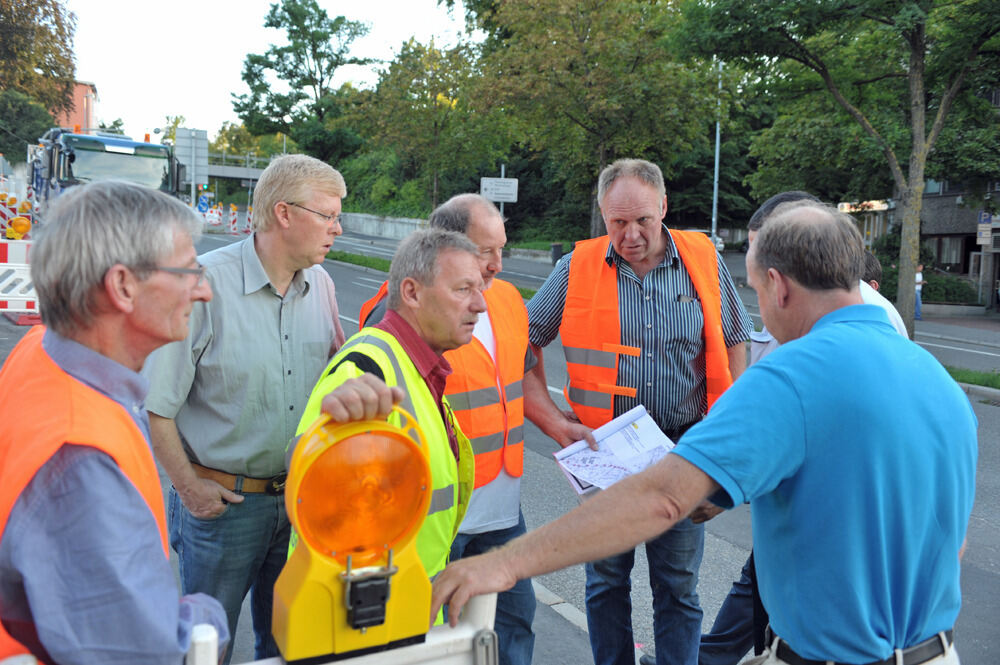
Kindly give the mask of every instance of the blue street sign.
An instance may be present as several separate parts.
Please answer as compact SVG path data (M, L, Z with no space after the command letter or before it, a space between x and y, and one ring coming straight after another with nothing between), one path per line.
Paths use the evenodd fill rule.
M204 213L208 211L209 205L209 200L206 195L202 194L198 200L197 208L199 212Z
M992 216L990 212L982 209L979 213L979 218L978 223L983 224L987 224L991 223L991 218Z

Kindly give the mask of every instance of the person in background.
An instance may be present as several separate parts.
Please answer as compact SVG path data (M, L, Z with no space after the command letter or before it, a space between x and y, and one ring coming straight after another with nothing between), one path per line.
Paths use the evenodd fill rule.
M201 232L201 221L188 207L163 193L130 183L107 181L73 187L53 203L32 249L31 273L43 324L30 330L9 355L0 373L0 658L29 654L45 664L180 664L189 648L193 626L202 622L216 626L222 650L230 638L224 611L215 599L199 593L180 597L170 563L162 489L149 441L149 423L143 404L149 386L139 372L150 351L186 336L192 305L213 298L192 243Z
M915 276L915 320L922 320L922 288L927 283L922 274L924 267L922 263L917 265Z
M152 384L146 407L150 413L152 439L157 458L171 479L169 505L171 543L177 554L183 592L203 591L219 599L227 610L231 634L235 632L243 600L250 590L256 660L279 655L271 633L273 587L287 557L290 527L284 504L285 450L303 411L309 392L329 358L344 342L333 281L321 265L341 229L338 218L346 188L342 175L327 164L306 155L287 155L274 160L262 173L254 193L254 232L246 239L200 256L216 296L211 303L201 303L192 310L189 337L154 352L143 372Z
M870 285L873 290L879 291L879 286L882 280L883 269L879 259L869 250L865 250L865 260L862 281Z

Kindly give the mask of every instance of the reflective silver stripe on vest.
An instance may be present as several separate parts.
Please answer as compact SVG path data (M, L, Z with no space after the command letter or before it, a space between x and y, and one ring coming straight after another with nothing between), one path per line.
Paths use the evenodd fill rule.
M364 343L375 347L384 352L390 363L396 378L397 384L402 384L405 388L405 378L392 347L378 336L366 334L348 342L338 351L338 355L357 344ZM416 412L408 390L404 390L404 396L399 405L416 418ZM406 432L415 442L420 440L418 434L413 427Z
M445 487L433 490L431 499L427 514L429 516L438 512L450 510L454 505L454 483Z
M586 390L570 386L568 390L568 397L570 401L587 407L602 408L607 409L612 407L612 396L607 393Z
M510 429L508 433L508 443L512 445L523 442L524 437L523 430L523 426L517 426L517 427Z
M451 394L447 395L449 403L455 411L460 411L498 404L500 403L500 396L498 390L494 387L488 387L479 389Z
M564 353L566 361L570 363L581 364L601 368L615 368L617 355L616 353L583 348L569 347L564 347Z
M505 388L505 392L507 400L510 401L523 397L523 385L521 380L519 380L508 384Z
M503 448L504 438L502 433L494 433L470 439L474 454L478 455L484 453L494 452Z

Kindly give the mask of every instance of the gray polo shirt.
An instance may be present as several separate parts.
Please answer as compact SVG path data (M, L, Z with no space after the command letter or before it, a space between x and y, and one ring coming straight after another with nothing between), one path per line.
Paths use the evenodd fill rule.
M146 407L154 414L175 419L186 453L193 462L226 472L252 477L270 477L285 470L285 446L295 431L311 390L328 361L344 341L332 279L319 264L297 272L283 298L274 290L256 253L253 236L200 256L213 291L212 301L195 303L191 315L188 339L163 346L148 357L142 372L151 382Z

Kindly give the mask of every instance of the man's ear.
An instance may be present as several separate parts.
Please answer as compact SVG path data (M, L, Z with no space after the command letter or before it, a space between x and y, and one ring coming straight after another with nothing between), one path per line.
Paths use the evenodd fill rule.
M781 308L787 307L791 292L789 278L772 267L768 269L767 276L772 285L776 304Z
M409 309L414 309L419 306L420 294L422 287L418 280L411 277L406 277L401 281L400 288L400 294L401 300Z
M664 218L668 211L668 198L666 194L665 194L662 201L661 206L661 222Z
M279 201L275 203L273 210L275 221L279 227L287 229L290 225L289 212L289 204L283 201Z
M125 313L131 313L135 308L139 288L139 281L132 270L121 264L115 264L106 272L102 282L102 288L100 292L109 307L114 311Z

